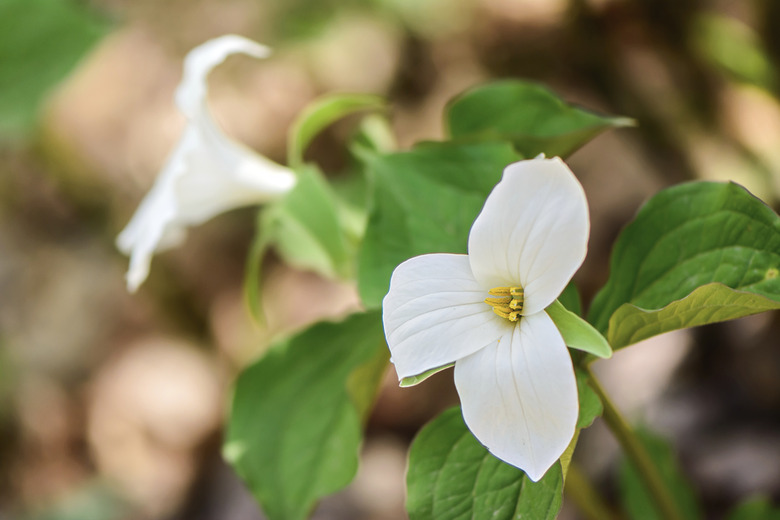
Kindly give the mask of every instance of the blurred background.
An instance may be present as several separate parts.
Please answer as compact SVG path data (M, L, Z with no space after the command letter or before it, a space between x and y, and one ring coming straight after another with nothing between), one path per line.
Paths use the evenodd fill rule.
M185 123L172 101L186 51L210 38L234 32L275 47L271 60L232 57L211 76L210 106L228 135L283 163L287 128L300 109L322 92L367 91L389 97L400 146L442 137L442 109L461 90L494 78L517 77L543 81L567 100L591 109L636 118L639 127L603 134L569 159L588 193L592 215L590 254L577 278L586 303L607 278L609 250L618 232L650 195L665 186L694 179L736 180L776 209L780 189L780 2L765 0L0 0L0 519L72 520L256 520L263 516L234 473L219 458L222 427L231 379L279 335L322 317L342 315L358 305L354 288L286 267L271 256L264 262L266 323L258 326L246 310L241 291L244 261L254 229L254 209L236 210L193 230L185 246L155 257L150 278L136 295L126 293L123 276L127 263L112 242L148 189ZM741 497L760 493L780 500L780 318L774 313L656 338L620 353L596 369L627 415L669 438L710 518L718 518ZM322 502L315 519L403 519L405 452L416 430L439 411L457 402L449 373L400 391L391 369L371 420L359 476L347 490ZM576 456L607 496L616 500L616 447L599 422L583 434ZM337 124L316 140L307 157L334 173L344 162L344 145L355 125ZM576 508L566 502L561 518L578 519ZM305 284L308 315L298 312Z

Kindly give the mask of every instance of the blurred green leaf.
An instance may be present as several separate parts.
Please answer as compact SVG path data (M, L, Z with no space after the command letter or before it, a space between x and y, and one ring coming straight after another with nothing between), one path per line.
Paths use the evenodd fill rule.
M288 161L291 167L296 168L303 164L303 153L313 138L328 126L340 119L357 112L369 110L380 110L386 107L386 101L379 96L364 94L330 94L316 100L304 109L290 128L288 144Z
M454 100L447 110L447 123L452 138L501 139L511 141L519 152L526 157L533 157L543 153L549 157L558 156L567 156L600 133L610 128L633 126L635 121L624 117L601 116L567 104L545 87L538 84L514 80L507 80L486 85L468 91Z
M609 343L593 326L573 312L569 311L557 300L545 309L545 311L553 321L560 332L567 346L582 351L589 353L602 358L609 358L612 354L612 350Z
M309 269L332 278L341 277L346 278L352 274L352 252L339 217L338 200L334 192L320 172L314 167L308 166L298 170L298 181L293 190L277 203L266 207L261 232L267 234L271 242L285 261L294 266L305 269Z
M108 487L99 483L92 482L77 488L72 489L54 504L47 507L42 511L22 516L27 520L119 520L127 518L130 513L128 505L123 502L117 494Z
M539 482L533 483L522 471L495 458L473 436L465 426L459 408L453 408L440 415L419 432L411 447L407 477L407 510L411 520L443 520L491 518L495 520L525 518L537 520L554 519L561 507L563 481L560 464L556 463Z
M81 2L65 0L1 0L0 5L0 134L18 135L28 132L34 123L41 101L51 88L68 74L86 52L107 32L108 24Z
M755 497L739 505L727 516L727 520L780 520L780 508L774 507L768 499L764 497Z
M273 346L266 356L242 372L236 383L223 453L260 503L270 520L296 520L306 518L318 499L345 487L356 474L361 436L361 413L375 393L381 378L366 378L366 371L376 373L377 360L387 355L380 313L355 314L341 323L319 323L288 339Z
M369 309L378 307L387 291L392 272L396 266L408 258L425 253L466 253L468 233L488 194L499 180L506 165L520 159L508 143L481 143L459 144L451 143L427 143L417 146L411 151L377 157L369 166L374 182L373 206L369 214L369 221L359 259L359 290L364 303Z
M558 298L558 301L568 310L582 317L581 299L579 291L573 281L570 281L564 290Z
M584 370L575 369L577 384L579 403L579 413L577 425L578 429L586 428L590 426L596 418L602 414L603 406L596 392L588 384L588 375Z
M614 349L647 335L756 313L771 307L769 300L780 303L780 217L739 185L697 182L680 185L661 191L649 201L619 236L612 254L609 281L594 298L588 320L610 339ZM751 293L765 298L754 298L741 293ZM629 303L636 308L620 307Z
M750 27L733 18L712 13L701 15L696 19L692 33L694 45L703 56L717 67L739 80L772 91L777 87L777 76L771 61L761 47L759 38Z
M259 318L262 314L260 299L262 281L260 272L263 256L270 247L274 247L285 262L297 268L311 270L330 278L347 278L352 276L358 244L348 236L349 231L363 223L344 222L351 217L343 207L343 202L314 165L305 165L297 170L298 180L295 187L284 198L261 209L259 213L256 233L250 248L245 269L244 294L253 315ZM358 215L355 219L366 218Z
M647 431L637 430L638 437L647 450L656 465L680 512L685 520L697 520L703 517L695 495L691 486L679 468L674 451L666 440ZM620 467L620 485L621 499L630 518L634 520L663 520L663 516L656 508L655 502L645 488L638 472L630 462L624 460Z

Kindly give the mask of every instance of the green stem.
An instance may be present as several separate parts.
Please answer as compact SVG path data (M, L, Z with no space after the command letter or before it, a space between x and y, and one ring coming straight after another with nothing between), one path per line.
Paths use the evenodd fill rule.
M609 508L604 502L599 494L576 463L570 463L565 481L565 495L573 501L583 516L589 520L609 520L614 518L614 516Z
M670 520L685 520L665 483L651 457L624 417L615 406L593 373L588 369L591 387L598 395L603 405L603 419L621 446L625 454L634 465L647 489L657 506L663 518Z

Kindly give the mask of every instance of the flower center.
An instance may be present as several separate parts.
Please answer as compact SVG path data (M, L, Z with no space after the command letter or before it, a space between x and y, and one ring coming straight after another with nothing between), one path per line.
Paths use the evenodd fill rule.
M491 306L496 314L512 322L518 321L522 313L524 300L524 289L520 286L514 286L512 287L497 287L490 290L489 293L492 297L485 298L484 302Z

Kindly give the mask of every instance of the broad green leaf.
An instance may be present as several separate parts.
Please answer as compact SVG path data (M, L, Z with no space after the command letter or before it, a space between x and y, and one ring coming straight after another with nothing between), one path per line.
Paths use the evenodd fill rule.
M109 25L97 16L96 12L85 7L85 3L72 0L1 0L0 5L0 134L24 133L30 130L35 120L40 103L49 90L69 73L79 60L107 31Z
M707 59L715 65L740 81L752 84L770 91L774 90L777 85L777 78L773 64L762 48L758 35L747 25L732 17L713 14L705 14L699 16L694 22L692 34L692 42L697 50Z
M315 271L325 276L333 278L339 277L348 278L352 272L353 252L339 217L338 200L322 174L314 167L305 167L298 172L298 181L293 190L277 203L266 207L264 211L262 228L259 232L268 234L270 241L285 261L294 266Z
M380 110L386 108L386 102L382 97L366 94L330 94L316 100L303 110L291 127L289 132L288 161L291 166L296 168L303 164L303 155L306 148L314 137L329 125L340 119L356 112L368 110Z
M771 502L765 497L755 497L739 505L728 515L727 520L780 520L780 508L773 506Z
M637 434L656 465L680 512L685 520L697 520L703 517L695 495L691 486L680 470L673 449L665 439L640 429ZM662 515L658 511L654 501L646 490L639 474L630 462L623 460L620 469L620 482L621 499L630 518L634 520L664 520Z
M714 285L691 295L702 286L721 284L740 293L750 293L780 303L780 217L742 187L732 183L695 182L676 186L660 192L649 201L620 235L612 253L610 279L594 299L588 320L609 339L622 345L633 338L750 314L769 308L767 301L732 292ZM623 308L615 319L610 319L623 304L630 304L639 309ZM656 316L649 316L654 311L661 312Z
M361 417L364 423L368 420L371 411L379 390L380 384L387 369L389 364L390 352L385 343L381 342L383 347L376 350L372 357L357 367L349 376L347 382L347 389L353 404Z
M488 518L497 520L525 518L537 520L555 519L561 505L563 481L560 464L556 463L538 483L531 482L522 471L495 458L477 441L465 426L459 408L453 408L443 413L421 430L411 446L407 479L407 510L411 520L451 520Z
M579 403L579 413L577 425L578 429L586 428L590 426L596 418L602 414L603 408L601 401L595 391L589 386L587 373L583 370L575 369L577 384Z
M686 297L673 302L659 310L645 310L631 304L622 304L611 317L608 332L610 343L617 349L672 330L729 320L770 310L780 309L780 302L753 293L734 290L720 283L714 283L699 287Z
M545 309L545 310L553 321L560 332L565 342L568 347L587 352L602 358L609 358L612 354L612 350L609 344L602 334L586 321L574 313L569 311L557 300Z
M468 234L488 195L501 176L505 166L520 159L508 143L487 143L466 144L444 143L426 143L410 151L378 157L370 165L374 183L373 203L359 261L359 290L364 303L369 309L378 307L387 291L392 272L397 265L411 257L427 253L466 253Z
M361 416L367 400L355 392L373 395L381 379L370 381L360 372L374 365L386 350L380 314L367 313L352 316L341 323L320 323L273 347L266 356L242 372L236 383L223 453L247 485L270 520L296 520L306 518L317 500L346 486L356 474L361 436Z
M542 153L548 156L567 156L600 133L610 128L633 126L635 122L629 118L603 116L569 105L544 86L534 83L515 80L506 80L478 87L468 91L454 100L447 111L447 122L452 138L475 138L498 139L511 141L519 152L528 158Z

